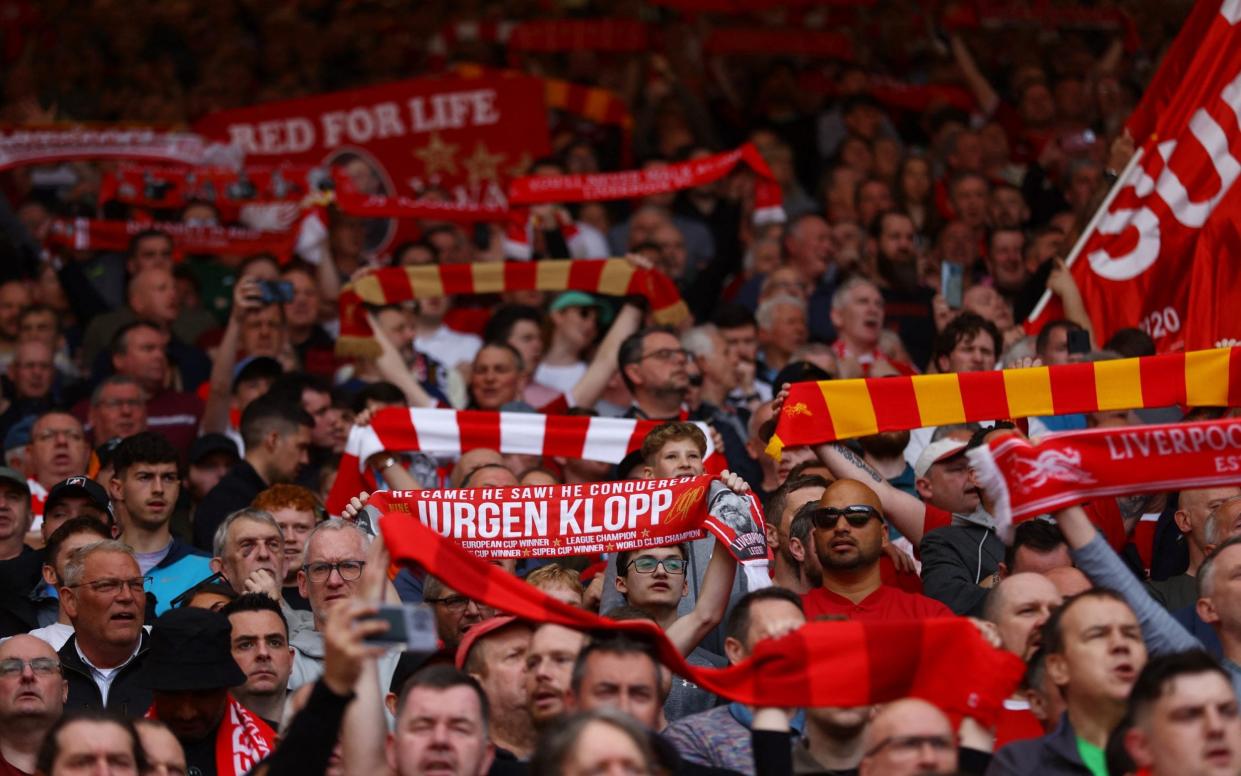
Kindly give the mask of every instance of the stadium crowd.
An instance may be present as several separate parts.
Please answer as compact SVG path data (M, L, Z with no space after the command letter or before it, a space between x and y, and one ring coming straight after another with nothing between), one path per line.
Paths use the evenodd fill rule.
M594 254L574 254L556 226L532 241L534 258L619 257L672 278L693 316L681 327L652 325L649 299L564 291L442 297L369 308L380 357L347 359L334 352L340 289L379 267L470 263L502 259L502 229L422 222L418 239L372 252L366 220L329 209L326 249L317 263L268 255L183 255L159 228L135 234L124 252L77 250L44 242L57 217L134 219L137 210L99 200L105 161L16 168L0 174L0 441L0 776L40 774L678 774L1241 774L1241 486L1103 498L1019 524L1006 543L966 454L1013 426L970 423L887 433L766 454L791 382L965 372L1154 355L1152 337L1132 327L1099 342L1064 258L1134 149L1122 126L1187 9L1185 3L1129 3L1140 46L1113 29L953 28L922 3L797 4L751 14L754 24L844 25L860 48L853 63L702 52L713 18L638 3L482 4L339 2L96 2L7 3L3 116L15 124L67 120L184 124L215 110L422 75L438 67L429 41L447 22L589 14L662 22L667 46L647 54L524 54L506 57L501 41L463 41L446 55L614 89L634 115L632 137L558 111L552 118L554 152L531 170L587 172L668 165L753 141L782 189L785 222L756 224L745 170L704 186L627 201L546 207L547 224L570 224ZM651 620L693 667L725 668L810 621L969 618L989 642L1026 663L1025 677L995 720L960 718L916 697L869 706L790 709L733 703L666 669L650 643L636 636L518 619L458 592L453 574L394 567L383 542L364 526L365 492L337 515L325 508L351 431L391 406L503 411L658 421L639 447L618 463L473 447L453 457L384 449L362 462L378 489L494 488L718 475L725 487L762 502L771 585L756 585L712 536L662 548L493 563L562 602L617 620ZM375 642L390 625L375 616L382 601L428 605L438 647L417 652ZM1028 435L1182 419L1174 408L1030 418ZM890 80L951 86L967 103L894 104L875 95ZM216 225L226 216L212 201L193 201L157 220ZM1065 315L1029 335L1022 326L1045 291L1058 298Z

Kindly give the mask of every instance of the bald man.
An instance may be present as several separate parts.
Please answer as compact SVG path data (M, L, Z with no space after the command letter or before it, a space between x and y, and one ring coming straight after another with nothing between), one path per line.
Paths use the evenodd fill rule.
M1062 596L1055 584L1040 573L1018 573L1005 578L994 588L986 603L984 618L997 626L1003 648L1028 662L1041 643L1041 629L1053 610L1062 603ZM1029 699L1025 691L1019 689L1013 696L1005 700L997 723L995 747L998 748L1014 741L1040 737L1046 732L1038 718L1032 713Z
M822 585L802 596L807 619L811 621L827 615L860 620L914 619L952 616L951 610L937 601L882 584L879 562L887 536L883 507L877 494L865 484L856 480L842 479L830 484L818 500L809 502L798 510L797 515L807 514L812 524L811 543L822 567Z
M875 716L863 737L864 756L859 765L858 776L904 776L908 774L931 773L943 774L956 772L958 763L957 742L951 723L944 713L928 702L916 699L903 699L884 706Z
M40 639L22 633L0 643L0 773L34 773L37 754L45 733L61 716L68 692L68 684L62 677L59 657L50 645Z
M1083 572L1075 567L1058 567L1048 571L1043 575L1054 584L1063 599L1091 589L1093 585Z

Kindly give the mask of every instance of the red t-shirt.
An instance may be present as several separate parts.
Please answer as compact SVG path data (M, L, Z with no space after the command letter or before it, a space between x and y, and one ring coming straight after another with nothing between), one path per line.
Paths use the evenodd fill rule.
M1041 737L1046 734L1039 721L1029 709L1027 703L1006 699L997 721L995 736L994 751L1011 742Z
M9 763L0 755L0 776L32 776L17 768Z
M843 616L849 619L863 621L874 621L929 618L954 616L953 612L944 604L921 595L909 593L888 585L882 585L857 604L824 588L817 588L802 596L804 612L808 622L824 616Z

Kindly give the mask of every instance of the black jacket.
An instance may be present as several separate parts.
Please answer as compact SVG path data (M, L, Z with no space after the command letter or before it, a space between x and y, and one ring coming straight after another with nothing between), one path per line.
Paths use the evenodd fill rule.
M71 636L59 652L63 675L69 686L68 699L65 704L65 711L83 709L115 712L130 718L141 718L151 706L153 694L151 690L142 685L140 680L146 654L149 648L149 634L143 629L138 654L118 672L111 683L106 710L102 700L102 695L87 665L78 654L75 635Z
M195 511L193 526L194 546L211 554L214 535L217 528L229 514L249 506L255 497L269 486L248 461L242 460L231 469L204 498Z
M987 776L1089 776L1091 772L1082 761L1077 745L1076 733L1070 722L1066 713L1055 730L1040 738L1017 741L1001 748L994 756L986 772Z
M1004 558L1005 546L990 528L963 520L960 516L954 516L952 525L938 528L927 533L921 543L923 594L949 606L956 615L981 617L989 591L978 583L995 574Z

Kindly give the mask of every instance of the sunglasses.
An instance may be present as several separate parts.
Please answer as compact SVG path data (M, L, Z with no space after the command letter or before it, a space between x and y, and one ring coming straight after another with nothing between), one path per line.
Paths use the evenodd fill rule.
M818 529L830 530L836 527L842 516L852 528L863 528L873 519L883 519L879 510L869 505L850 505L842 508L828 507L820 508L811 513L810 518L813 526Z

